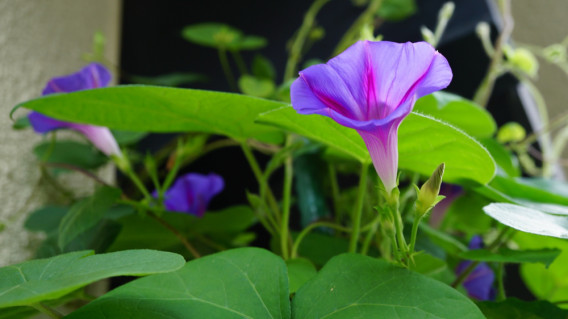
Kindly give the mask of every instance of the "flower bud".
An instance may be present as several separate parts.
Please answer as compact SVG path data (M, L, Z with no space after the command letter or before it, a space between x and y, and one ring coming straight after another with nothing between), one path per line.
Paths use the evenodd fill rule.
M439 12L439 20L449 20L452 16L454 12L455 8L455 4L453 2L449 1L450 2L446 2L442 7Z
M483 39L486 38L490 38L490 27L488 23L483 21L484 22L479 22L476 27L476 32L479 37Z
M436 39L434 34L430 29L425 26L422 26L420 30L421 30L421 33L424 40L434 46L436 43Z
M437 168L432 175L422 186L418 191L418 198L416 202L416 210L419 215L423 216L429 212L436 204L444 198L444 196L439 196L440 188L445 167L445 163L441 163Z
M531 77L535 77L538 71L539 65L537 60L535 56L528 50L524 48L517 48L517 49L505 51L507 58L511 64L515 67L519 69Z
M510 142L519 142L523 140L526 136L526 132L524 128L520 124L516 122L509 122L500 127L497 134L497 141L502 144Z

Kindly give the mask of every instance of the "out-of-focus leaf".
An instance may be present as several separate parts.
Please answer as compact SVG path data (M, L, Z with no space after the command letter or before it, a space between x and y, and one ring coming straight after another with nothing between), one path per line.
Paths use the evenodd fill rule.
M228 25L219 23L201 23L183 27L182 35L187 41L204 46L220 49L239 50L254 50L259 49L265 46L267 42L263 37L248 35L243 35L242 31Z

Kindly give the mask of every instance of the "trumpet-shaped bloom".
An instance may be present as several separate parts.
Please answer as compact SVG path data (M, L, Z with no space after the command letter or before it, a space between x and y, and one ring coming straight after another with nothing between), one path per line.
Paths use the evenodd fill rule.
M291 86L291 99L293 107L301 114L318 114L328 116L340 124L357 130L369 150L374 166L388 193L397 186L396 181L398 165L398 128L402 120L411 112L415 102L419 98L448 86L452 78L452 73L447 60L426 42L406 43L359 41L325 64L314 65L300 72L299 77Z
M171 211L188 213L199 217L203 216L212 198L223 190L224 186L224 181L222 177L216 174L212 173L205 175L194 173L189 173L178 178L170 189L165 192L164 197L164 204L167 210ZM158 196L155 191L153 196Z
M44 134L53 130L65 128L77 131L81 133L88 139L100 150L107 155L120 155L121 153L116 141L108 128L85 124L81 124L62 121L48 117L38 112L33 111L27 116L34 130L38 133ZM111 79L111 74L103 65L92 63L75 73L65 76L52 78L47 84L43 91L43 95L58 93L65 93L108 86Z
M464 281L463 285L469 296L479 300L494 300L496 293L493 283L495 279L495 275L492 269L484 262L478 264L476 268L472 271ZM473 236L468 247L471 249L479 249L483 248L482 238L479 236ZM464 261L459 264L456 270L456 274L459 275L469 267L472 262L470 261Z

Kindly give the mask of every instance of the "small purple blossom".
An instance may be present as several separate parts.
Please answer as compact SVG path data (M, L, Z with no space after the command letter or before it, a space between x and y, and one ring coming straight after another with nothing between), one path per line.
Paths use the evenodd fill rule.
M27 116L35 132L42 134L55 130L65 128L77 131L81 133L88 139L100 150L108 156L113 155L121 156L121 153L117 143L109 129L105 127L67 122L54 119L34 111ZM109 86L111 78L111 73L103 66L96 63L91 63L76 73L65 76L52 78L47 84L43 91L43 95L58 93L66 93Z
M493 283L495 279L495 276L493 271L487 264L482 262L474 269L464 281L463 285L469 296L478 300L494 300L496 293ZM483 248L483 242L481 236L473 236L468 247L471 249L479 249ZM470 266L472 262L470 261L464 261L459 264L456 270L458 276Z
M216 174L212 173L205 175L194 173L189 173L178 178L174 183L172 187L165 192L164 197L164 205L167 210L171 211L187 213L201 217L203 216L212 198L223 190L224 186L224 181L222 177ZM153 196L157 197L157 192L153 192Z
M374 166L386 189L390 193L397 185L396 181L398 165L398 128L402 120L411 112L415 102L418 98L447 87L452 79L452 73L447 60L426 42L404 43L359 41L325 64L314 65L300 72L300 77L291 85L291 102L297 112L303 114L318 114L328 116L340 124L357 130L369 150Z

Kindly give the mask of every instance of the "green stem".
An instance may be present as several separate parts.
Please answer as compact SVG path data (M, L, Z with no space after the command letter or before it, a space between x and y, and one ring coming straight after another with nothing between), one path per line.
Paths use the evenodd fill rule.
M357 19L345 33L334 50L333 57L339 54L356 41L362 28L367 24L372 21L374 16L379 9L382 3L382 0L371 0L366 10L362 12L360 16Z
M361 254L366 255L368 254L368 251L370 247L370 244L378 229L378 227L380 223L380 218L376 218L373 222L371 226L371 229L368 231L363 243L361 250Z
M54 309L41 303L31 304L32 307L46 315L52 318L58 319L59 318L63 318L63 314L60 313Z
M409 251L411 255L414 253L416 240L417 238L417 233L420 222L422 218L423 217L418 215L420 214L415 214L415 216L414 221L412 226L411 237L410 242Z
M231 53L236 63L238 69L242 76L243 75L248 74L248 71L245 63L239 51L236 51L232 50Z
M129 170L125 172L126 174L132 181L139 190L147 200L151 200L152 198L151 194L150 194L145 186L138 177L132 170Z
M236 81L231 70L227 56L226 50L224 49L219 49L218 52L219 59L224 73L230 88L232 91L237 92L237 88Z
M284 170L284 183L283 187L282 208L282 220L280 230L280 238L282 254L284 260L287 260L289 257L289 249L288 244L289 238L289 228L290 206L290 202L292 186L293 174L293 158L290 152L285 159ZM288 135L286 139L286 147L290 146L292 142L292 136Z
M186 238L183 234L182 234L172 225L154 213L152 211L149 215L156 220L163 226L175 235L195 259L199 258L202 256L200 254Z
M308 35L314 24L316 15L325 4L331 0L315 0L310 7L306 13L304 17L303 22L291 47L290 52L285 69L283 81L284 83L293 78L295 74L297 65L300 59L302 51Z
M314 222L302 230L296 238L293 245L291 254L291 258L298 258L298 252L300 245L305 237L314 229L318 227L326 227L334 229L340 231L345 232L349 232L352 230L350 229L330 222Z
M361 169L358 191L357 199L355 209L352 213L352 221L353 227L349 247L349 252L356 253L357 249L357 244L359 239L362 214L363 208L364 196L366 192L367 184L367 177L368 173L369 163L363 163Z
M267 181L263 178L263 174L261 169L252 151L246 142L241 142L241 148L251 168L256 179L259 184L260 189L266 189L266 195L268 203L275 216L279 219L280 215L280 211L278 205L274 196L271 190L268 185ZM264 200L263 198L260 199Z
M499 70L503 60L503 48L512 33L514 22L511 13L510 4L510 0L500 0L499 2L502 10L503 22L503 29L496 42L494 49L494 53L491 59L489 67L486 75L476 92L474 96L473 101L483 107L486 107L489 99L493 90L494 84L497 78L500 74Z
M392 208L394 209L392 211L394 219L395 224L397 241L403 255L408 252L408 247L406 241L404 237L403 228L403 224L402 219L400 215L398 202L397 200L396 206Z
M339 224L341 219L339 205L339 199L340 193L338 184L337 180L337 176L335 166L331 163L328 164L329 179L331 188L333 207L334 215L336 223L338 223Z
M502 262L498 264L497 272L496 273L498 288L498 293L496 299L496 301L502 301L506 299L506 296L504 284L504 262L503 264Z

